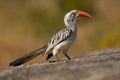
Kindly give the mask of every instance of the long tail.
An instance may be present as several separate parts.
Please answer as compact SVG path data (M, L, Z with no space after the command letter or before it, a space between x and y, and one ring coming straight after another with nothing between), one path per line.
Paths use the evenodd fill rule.
M45 52L45 51L47 47L47 45L44 45L43 47L36 50L25 55L17 59L9 64L11 66L18 66L26 62L27 62L32 59Z

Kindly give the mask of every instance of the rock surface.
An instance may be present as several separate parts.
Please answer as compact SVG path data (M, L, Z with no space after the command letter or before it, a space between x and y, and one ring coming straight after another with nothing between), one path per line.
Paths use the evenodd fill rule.
M72 58L72 60L70 61L64 60L60 62L50 63L46 62L40 63L36 63L29 65L23 65L16 67L7 68L3 69L0 69L0 80L120 80L120 47L113 47L115 48L110 48L104 49L90 53L82 55Z

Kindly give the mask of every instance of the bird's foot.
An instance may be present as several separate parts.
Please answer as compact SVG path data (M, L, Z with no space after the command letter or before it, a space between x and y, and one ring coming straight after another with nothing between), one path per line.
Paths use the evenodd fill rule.
M57 59L59 60L53 60L49 61L49 63L60 62L62 60Z

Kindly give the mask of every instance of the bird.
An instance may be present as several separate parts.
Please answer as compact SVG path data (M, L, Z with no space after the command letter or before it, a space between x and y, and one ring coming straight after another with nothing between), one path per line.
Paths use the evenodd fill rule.
M10 63L9 66L18 66L23 64L36 57L41 54L46 55L47 55L46 60L50 59L51 57L55 57L57 62L61 60L57 57L58 53L62 52L65 57L69 60L71 59L68 55L68 51L71 46L75 40L77 35L77 32L78 28L77 30L76 20L82 16L92 19L93 17L91 15L84 11L78 10L72 10L70 11L65 15L64 20L64 21L66 28L60 30L56 32L48 42L49 43L47 43L42 47L27 54L26 54L23 56Z

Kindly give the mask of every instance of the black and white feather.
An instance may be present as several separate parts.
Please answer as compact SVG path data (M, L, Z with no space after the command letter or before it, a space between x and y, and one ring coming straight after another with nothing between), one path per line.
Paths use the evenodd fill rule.
M48 47L46 51L46 53L50 51L52 49L57 45L64 41L66 39L72 34L72 30L68 28L60 30L55 34L54 34L50 41L48 43Z

